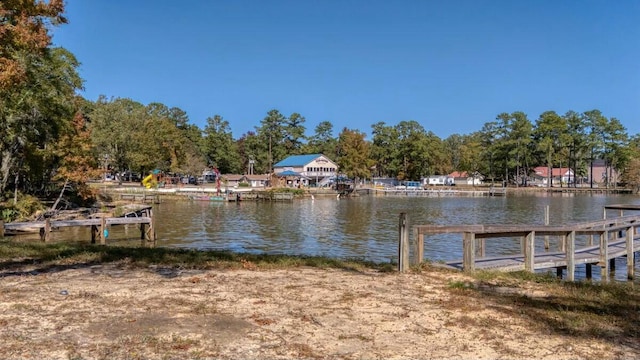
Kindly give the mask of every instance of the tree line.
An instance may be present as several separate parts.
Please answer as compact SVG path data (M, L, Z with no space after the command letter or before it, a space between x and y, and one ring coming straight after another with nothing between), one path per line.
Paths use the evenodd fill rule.
M584 177L594 160L604 161L608 169L607 183L614 184L621 180L637 188L640 181L640 136L630 136L619 119L606 117L598 110L560 114L548 110L532 121L522 112L502 113L472 134L454 134L442 139L416 121L402 121L394 125L376 121L371 128L372 136L370 141L362 131L343 127L336 136L331 121L321 121L310 135L306 135L305 117L297 112L286 115L275 109L269 110L253 130L234 138L229 122L220 115L209 116L203 129L190 123L186 111L159 103L142 104L132 99L100 97L94 102L77 95L84 83L77 71L79 63L71 52L51 45L50 27L66 23L63 0L37 1L7 0L0 3L0 159L0 202L24 193L47 196L70 186L83 196L90 196L87 179L95 178L106 169L119 173L128 171L144 173L156 168L170 173L199 174L207 167L214 166L222 173L247 173L250 164L255 174L272 172L274 164L290 155L317 153L326 155L337 163L341 172L351 178L391 177L400 180L417 180L425 176L461 171L482 175L492 180L525 185L532 168L536 166L575 168L577 176ZM623 179L614 179L614 173L623 173Z

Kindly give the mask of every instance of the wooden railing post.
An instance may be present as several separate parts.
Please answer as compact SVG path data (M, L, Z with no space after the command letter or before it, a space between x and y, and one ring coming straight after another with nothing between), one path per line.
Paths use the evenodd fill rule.
M412 265L419 265L423 261L424 257L424 234L420 233L417 226L413 226L413 230L414 242L413 244L414 248L413 255L414 253Z
M105 245L106 243L106 236L105 236L108 232L108 230L106 224L106 219L103 215L103 217L101 217L100 234L99 236L101 245Z
M50 241L51 223L49 218L47 218L46 220L45 218L45 223L43 228L40 228L40 235L41 241L46 242Z
M575 281L575 231L571 231L565 238L567 242L566 247L567 271L567 281Z
M629 280L633 280L634 276L634 236L634 229L636 228L632 224L626 231L626 242L627 260L626 258L627 264L627 276Z
M547 205L545 206L544 225L547 226L548 226L550 222L550 216L549 205ZM549 250L550 245L549 242L549 236L547 235L545 235L544 240L544 246L545 250Z
M600 247L599 251L600 255L600 262L599 264L601 268L601 282L608 282L609 272L608 249L609 231L604 231L600 236Z
M525 270L530 272L534 272L535 247L535 230L526 235L525 240L525 250L524 254L525 258Z
M399 227L398 266L398 271L403 272L409 269L409 242L408 244L409 233L407 224L408 220L408 217L406 213L400 213L399 220Z
M475 233L471 232L463 232L463 270L467 272L471 272L475 271Z

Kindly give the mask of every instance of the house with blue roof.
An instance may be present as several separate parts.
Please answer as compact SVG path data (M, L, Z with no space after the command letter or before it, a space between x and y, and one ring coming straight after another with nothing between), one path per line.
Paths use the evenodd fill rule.
M338 165L323 154L308 154L306 155L298 155L290 156L275 164L273 168L276 176L291 178L291 185L315 186L320 187L327 185L337 176Z

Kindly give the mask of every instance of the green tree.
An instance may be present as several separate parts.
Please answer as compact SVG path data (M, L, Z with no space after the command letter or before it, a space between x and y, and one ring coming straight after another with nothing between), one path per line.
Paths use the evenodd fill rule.
M262 138L253 132L248 132L239 138L236 143L238 148L242 165L244 169L247 169L247 172L251 174L263 174L270 173L271 170L268 155L268 150L266 145Z
M42 49L38 55L33 54L23 60L30 62L25 67L24 81L16 84L12 89L0 89L0 131L3 135L0 139L0 194L5 191L11 179L16 192L22 177L23 185L30 188L25 191L34 191L43 188L50 178L50 169L45 169L45 157L49 145L56 142L61 133L61 129L71 122L75 111L74 104L75 91L82 87L82 81L76 71L78 63L74 56L63 48Z
M262 138L267 145L267 170L270 174L273 169L273 164L278 161L283 159L286 155L286 151L283 145L285 134L285 128L287 119L277 110L274 109L269 111L266 117L261 122L261 126L256 128L258 136Z
M546 111L540 115L536 122L534 134L535 141L537 145L537 149L548 169L548 173L547 186L552 187L552 169L554 165L560 162L560 158L563 156L562 149L566 147L569 135L568 130L568 126L566 120L553 111Z
M456 170L465 171L472 175L474 178L485 172L484 170L488 168L487 164L483 160L483 150L481 136L479 132L468 135L463 135L461 138L461 142L459 150L459 167L454 169Z
M333 124L328 121L322 121L316 126L314 135L309 138L307 143L303 146L304 152L311 154L323 154L332 159L336 159L337 140L333 135Z
M92 141L95 147L95 153L105 171L111 171L120 172L133 169L142 172L153 169L161 158L155 152L157 141L149 132L155 129L148 129L149 124L145 124L145 119L150 118L144 105L133 100L120 98L109 100L104 96L99 96L90 115L90 126Z
M604 129L603 136L603 155L607 167L608 173L606 180L607 187L613 186L617 186L618 179L614 175L623 168L628 160L628 149L626 145L628 141L628 136L625 128L619 120L615 118L610 118Z
M583 113L585 124L588 128L587 141L587 146L590 152L589 159L590 167L591 169L589 173L591 174L589 181L592 188L593 186L593 164L594 160L603 158L604 151L605 133L608 120L602 115L601 111L594 109Z
M337 163L341 172L349 178L353 179L356 187L360 179L370 178L371 174L370 168L373 163L369 155L369 144L365 139L365 134L357 130L353 130L344 128L339 136L338 145L338 154Z
M300 154L302 150L305 138L305 129L304 124L306 120L304 117L297 113L292 113L285 121L284 136L283 143L286 156Z
M533 126L526 116L523 112L515 112L511 114L511 120L509 124L509 140L510 148L508 155L511 160L509 163L511 168L515 168L515 174L514 178L516 186L522 185L526 185L530 168L529 161L533 158L532 139Z
M237 173L241 172L241 161L237 144L233 138L229 123L219 115L207 118L207 124L204 130L205 137L204 139L206 156L211 165L215 165L222 174Z
M372 125L372 130L373 137L371 147L371 157L375 165L375 175L379 177L397 177L401 169L399 140L399 136L396 128L392 126L388 126L382 121Z
M588 149L587 143L588 143L587 135L584 128L586 128L583 116L573 111L569 111L562 116L565 120L568 127L569 145L569 157L568 162L569 166L574 172L574 178L572 182L574 186L577 186L579 175L581 179L587 175Z
M637 134L629 140L627 148L628 159L625 167L623 171L621 180L625 183L627 187L631 188L636 193L640 193L640 134Z

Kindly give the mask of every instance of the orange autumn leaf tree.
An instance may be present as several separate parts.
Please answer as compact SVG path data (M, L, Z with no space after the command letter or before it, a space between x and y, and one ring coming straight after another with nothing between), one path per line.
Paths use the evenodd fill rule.
M88 185L88 181L92 178L99 176L100 172L95 159L91 152L92 146L90 136L90 132L86 126L86 120L81 112L77 112L65 134L61 137L59 142L55 146L53 153L58 157L60 162L53 180L64 181L61 192L52 209L55 209L68 186L72 184L78 195L84 199L91 197L93 193Z

